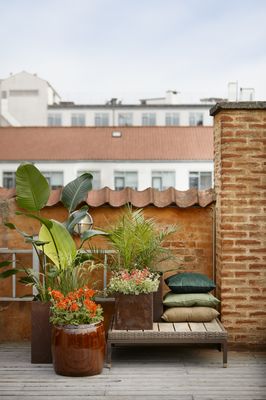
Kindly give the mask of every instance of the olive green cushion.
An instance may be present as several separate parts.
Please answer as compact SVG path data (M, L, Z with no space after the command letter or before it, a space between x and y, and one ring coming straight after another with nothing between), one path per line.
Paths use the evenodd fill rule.
M167 293L163 300L163 304L168 307L186 307L197 306L214 307L214 308L219 304L219 300L211 294L207 293L195 293L177 294L172 292L168 292L170 293Z
M219 314L219 312L213 308L209 307L199 307L171 307L165 310L161 318L168 322L209 322L216 318Z
M176 293L207 293L211 291L215 288L215 283L210 279L206 275L198 273L179 273L168 277L165 282L171 290Z

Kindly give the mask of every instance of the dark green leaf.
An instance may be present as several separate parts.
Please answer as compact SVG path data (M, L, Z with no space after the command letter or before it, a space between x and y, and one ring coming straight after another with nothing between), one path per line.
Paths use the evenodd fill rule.
M49 184L45 178L41 173L33 164L29 163L22 163L18 168L16 172L16 198L18 203L20 207L30 211L38 211L43 208L46 204L49 198L50 192Z
M12 264L12 261L2 261L4 262L0 262L0 268L8 266Z
M68 209L70 213L75 210L78 204L87 199L88 193L92 187L92 182L93 176L89 173L85 173L80 176L65 186L62 191L61 200L66 208Z
M0 275L0 279L4 279L13 275L17 274L20 271L18 270L14 268L15 269L11 268L13 269L10 269L1 273Z

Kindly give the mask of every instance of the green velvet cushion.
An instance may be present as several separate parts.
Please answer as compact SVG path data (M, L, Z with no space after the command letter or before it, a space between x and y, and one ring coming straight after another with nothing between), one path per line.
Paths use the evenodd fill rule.
M179 273L166 278L165 282L171 290L175 293L205 293L209 292L215 288L215 283L210 279L206 275L198 273Z
M195 293L177 294L172 292L168 292L170 293L167 293L163 300L163 304L168 307L183 307L200 306L211 307L215 308L219 303L218 299L212 295L208 293Z
M168 322L209 322L216 318L219 314L219 312L213 308L209 307L199 307L171 307L166 309L161 318Z

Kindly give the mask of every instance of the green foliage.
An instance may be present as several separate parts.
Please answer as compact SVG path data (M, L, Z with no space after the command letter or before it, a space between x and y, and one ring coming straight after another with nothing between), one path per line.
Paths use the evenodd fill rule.
M27 243L31 243L39 259L40 267L40 274L38 274L30 268L15 269L10 268L0 274L0 278L5 278L22 271L25 275L19 281L28 286L35 287L38 292L37 298L44 301L49 300L49 295L47 291L48 286L59 288L61 284L63 291L72 290L79 286L84 284L85 275L88 282L88 273L89 269L84 269L83 259L71 235L74 227L86 214L88 206L83 207L75 213L75 217L69 216L68 221L64 224L51 219L44 218L40 215L40 211L47 203L50 193L50 189L47 181L40 171L32 164L28 163L22 163L18 168L16 172L16 185L17 201L19 206L29 211L37 211L39 214L16 212L16 215L22 215L39 221L41 226L37 240L31 235L18 228L14 223L8 223L4 224L10 229L15 230L24 238ZM70 213L76 208L78 204L87 198L88 192L91 188L92 174L86 173L71 182L63 189L62 196L62 201ZM81 238L81 248L85 241L96 235L105 234L105 232L94 230L95 231L84 232Z
M66 185L63 189L61 200L66 208L68 209L70 213L75 210L78 204L86 200L88 193L92 188L92 182L93 176L89 173L85 173L80 176Z
M150 218L148 219L144 217L143 210L141 209L134 211L128 206L116 224L108 230L108 239L116 253L113 259L113 269L119 270L123 269L127 270L148 268L153 269L161 262L173 256L169 249L163 247L163 241L170 235L177 231L177 225L172 225L163 230L158 227L154 219Z
M114 273L109 282L108 289L111 293L114 292L126 294L131 294L138 295L142 293L145 294L157 291L159 286L159 280L160 274L152 272L146 268L142 270L136 269L129 272L125 270L118 271Z
M44 242L49 243L44 246L44 252L49 259L60 269L64 269L73 263L77 252L75 243L72 237L67 230L63 224L54 220L49 221L53 224L49 229L46 225L42 224L39 234L39 239Z
M46 204L48 200L50 193L50 189L47 181L41 173L33 164L29 163L22 163L18 168L16 172L16 197L18 204L20 207L30 211L38 211L42 209Z

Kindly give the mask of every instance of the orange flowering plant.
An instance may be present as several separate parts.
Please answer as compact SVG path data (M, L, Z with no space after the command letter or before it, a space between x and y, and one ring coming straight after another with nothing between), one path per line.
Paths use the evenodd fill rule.
M69 293L67 295L63 295L59 290L53 290L49 287L49 292L51 299L51 310L52 314L50 320L54 325L77 325L97 323L103 320L102 312L102 308L93 301L93 297L95 294L94 290L85 286Z

